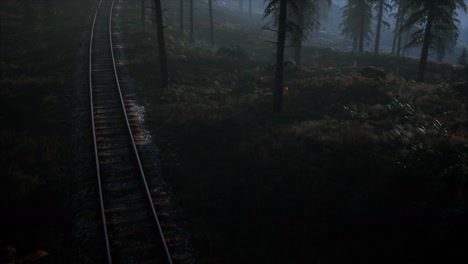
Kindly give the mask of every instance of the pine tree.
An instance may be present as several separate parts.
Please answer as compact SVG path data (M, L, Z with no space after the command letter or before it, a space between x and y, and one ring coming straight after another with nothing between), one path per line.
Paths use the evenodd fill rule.
M161 75L161 85L162 87L166 87L169 83L167 61L167 55L165 45L164 31L162 30L164 29L162 15L161 1L159 0L154 0L155 10L155 18L157 30L158 44L160 61Z
M302 47L302 40L304 36L304 33L316 26L314 23L309 23L306 21L314 21L313 16L313 12L307 15L304 13L306 7L311 10L316 10L318 7L319 1L325 1L331 4L331 1L327 0L267 0L268 4L264 12L264 17L270 17L273 24L277 25L277 47L275 81L274 98L274 111L277 112L281 111L282 107L283 80L284 50L286 39L288 32L296 46L296 56L298 56L300 62L300 50ZM297 21L289 20L287 17L293 17Z
M277 36L277 42L276 59L275 82L274 90L273 107L273 112L279 112L282 110L283 84L284 49L286 40L287 8L287 0L271 0L267 6L264 12L264 17L274 16L274 22L278 25ZM294 0L293 3L295 5Z
M194 11L193 0L190 0L189 3L189 25L190 43L193 44L194 42Z
M184 35L184 0L180 0L179 7L179 34L182 39Z
M396 13L392 13L391 16L395 18L395 26L393 32L392 54L396 54L397 56L401 56L402 43L404 36L408 34L409 30L404 28L404 24L411 10L408 5L409 0L392 0L394 6L398 6Z
M348 0L347 4L343 7L343 21L340 25L342 28L342 34L349 38L353 40L353 52L359 51L360 54L364 52L364 41L370 41L372 36L371 23L373 17L372 10L372 6L371 1L367 0Z
M379 53L380 44L381 30L383 24L387 28L391 27L389 23L383 19L383 15L385 11L389 11L392 7L386 0L376 0L377 2L377 6L376 4L377 10L377 16L376 31L375 42L374 53L377 54Z
M215 44L214 33L213 16L212 0L208 0L209 12L209 18L210 30L210 34L211 46L213 47Z
M307 38L310 33L318 29L320 23L319 18L320 20L321 7L331 6L331 0L305 0L303 1L297 1L296 9L292 11L290 15L292 19L288 21L291 22L288 28L291 36L294 47L294 56L295 62L300 66L302 58L301 54L302 50L302 45L303 41Z
M141 22L142 28L145 28L146 21L145 12L146 7L145 2L145 0L141 0Z
M411 35L411 40L407 46L422 46L421 54L419 64L417 81L423 81L425 73L428 55L430 49L436 50L442 48L446 43L447 33L450 38L458 39L457 13L454 11L458 8L462 8L466 13L467 7L463 0L414 0L408 2L409 6L413 11L404 25L405 28L416 25L422 25L424 26Z

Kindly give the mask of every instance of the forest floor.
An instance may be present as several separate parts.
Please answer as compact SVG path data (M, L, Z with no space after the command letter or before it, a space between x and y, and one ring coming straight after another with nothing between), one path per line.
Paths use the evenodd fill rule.
M185 211L198 263L406 263L423 263L434 259L447 262L467 255L462 246L466 243L467 229L468 168L467 113L467 83L460 82L463 75L450 65L434 63L428 65L427 83L415 83L417 60L369 54L359 55L317 47L306 47L303 55L304 67L286 76L283 113L272 113L272 99L274 48L263 40L271 38L270 33L252 27L248 15L241 17L238 24L227 10L215 9L215 28L218 47L230 44L240 45L249 56L231 57L221 56L206 42L208 25L197 21L197 40L191 45L187 36L178 37L177 8L167 3L165 17L171 84L165 88L159 87L159 66L153 26L146 24L146 30L141 29L139 5L127 2L123 26L130 75L134 78L137 92L146 109L147 119L160 148L165 179L171 186L178 202ZM365 78L358 72L362 66L375 66L387 70L387 79Z
M0 246L2 250L0 258L2 263L11 263L13 257L17 262L28 261L39 258L47 252L49 263L69 263L73 259L75 245L73 235L75 216L73 200L78 180L74 176L74 161L77 149L74 131L76 125L73 118L78 106L75 96L77 66L84 60L79 57L83 34L88 28L93 5L84 5L82 1L56 1L45 7L43 1L16 1L1 1L0 46L1 54L0 61L0 104L1 108L0 121L0 166L1 170L0 205L2 216L0 222Z

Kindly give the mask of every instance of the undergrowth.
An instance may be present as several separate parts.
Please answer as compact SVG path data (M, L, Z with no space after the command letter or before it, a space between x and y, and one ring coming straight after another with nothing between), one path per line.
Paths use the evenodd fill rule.
M377 57L367 54L358 58L353 55L317 48L318 53L304 53L305 66L296 72L285 76L284 112L272 113L272 96L273 72L267 62L254 56L247 58L227 58L197 44L192 46L183 38L177 37L177 27L168 27L169 61L172 84L164 88L159 87L157 58L153 42L139 41L144 34L138 25L138 13L136 9L126 18L127 54L130 59L130 73L136 82L136 89L147 109L149 124L161 150L163 173L173 189L178 202L185 211L199 263L422 263L432 260L448 262L464 255L463 245L466 241L468 213L466 202L468 195L466 97L463 88L450 82L416 83L410 77L393 70L385 80L362 77L357 66L384 63L389 57ZM411 68L414 61L391 58L398 63L387 67ZM273 51L256 41L250 51L263 48L265 54ZM165 22L172 25L177 17L169 10ZM231 27L217 29L221 35L233 31Z
M72 195L75 190L72 166L73 157L71 112L73 104L69 95L74 84L73 77L83 30L87 27L86 20L92 1L76 3L71 1L2 1L1 6L0 44L1 54L0 104L1 108L0 120L2 124L0 131L0 165L1 169L0 206L2 213L0 232L0 246L2 250L2 263L33 262L46 255L48 263L65 263L73 254L72 232L73 226L73 217Z

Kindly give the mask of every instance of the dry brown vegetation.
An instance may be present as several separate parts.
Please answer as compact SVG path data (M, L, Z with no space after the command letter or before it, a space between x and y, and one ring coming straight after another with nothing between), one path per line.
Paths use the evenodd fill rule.
M82 32L86 29L86 23L89 10L76 1L58 1L50 2L49 9L44 8L44 1L1 1L0 6L2 11L0 27L0 70L1 74L0 85L1 124L0 133L0 165L1 169L0 202L2 217L0 224L0 246L2 250L2 262L8 262L10 258L30 263L47 254L50 263L64 263L72 255L73 207L72 200L75 181L73 171L74 148L72 137L73 126L72 111L75 106L71 100L75 83L74 74L78 61L77 56L80 48Z
M167 17L172 83L166 88L157 87L157 57L147 55L155 46L151 40L141 42L142 34L137 25L137 16L124 18L130 74L135 80L135 88L147 109L149 122L160 148L164 176L172 186L177 200L185 211L199 263L340 263L423 263L429 260L449 261L462 256L467 217L467 142L466 82L455 84L461 77L450 65L434 64L428 68L440 76L431 75L430 83L417 83L413 81L417 64L415 60L365 54L360 56L322 48L308 48L304 56L305 66L295 73L287 76L284 112L272 114L271 78L273 74L268 67L271 50L261 42L244 42L242 25L217 29L225 42L244 43L244 47L256 52L251 58L234 60L220 56L207 45L189 45L176 37L175 14L168 9ZM386 80L361 77L357 68L371 64L386 69L389 74ZM136 6L127 6L128 14L136 13ZM230 15L222 13L221 18L228 20ZM263 48L265 54L258 53Z

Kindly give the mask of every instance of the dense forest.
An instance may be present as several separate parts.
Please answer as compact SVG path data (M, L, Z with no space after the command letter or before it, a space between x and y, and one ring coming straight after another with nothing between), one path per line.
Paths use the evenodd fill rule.
M468 20L466 0L115 0L112 34L121 81L130 87L123 92L135 98L142 129L147 130L152 154L178 217L177 228L187 233L190 240L190 263L425 263L431 261L454 264L468 259ZM95 176L90 139L82 135L90 126L86 110L89 106L87 78L91 24L100 0L1 0L0 5L0 165L1 169L0 206L2 213L0 228L1 263L101 263L103 251Z

